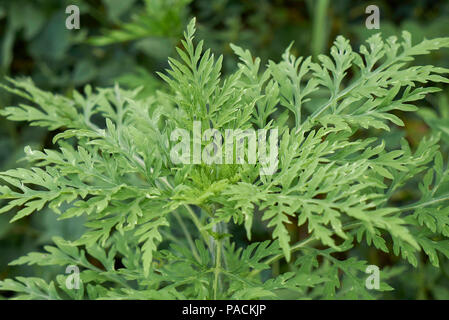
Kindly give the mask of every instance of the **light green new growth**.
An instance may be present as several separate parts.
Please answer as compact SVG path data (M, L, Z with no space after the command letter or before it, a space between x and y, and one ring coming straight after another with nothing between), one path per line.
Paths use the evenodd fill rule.
M54 138L56 149L39 151L25 148L26 158L32 165L30 169L17 168L0 173L0 199L4 200L0 213L15 211L14 221L49 207L62 219L86 216L86 231L80 239L72 242L54 237L54 246L45 246L45 252L31 253L11 263L61 267L61 275L48 283L42 279L22 277L0 281L0 289L16 292L19 299L267 299L288 297L303 298L374 298L377 292L365 288L367 262L353 258L338 260L333 253L347 251L363 242L380 250L402 256L416 267L420 250L428 255L432 264L439 266L439 256L449 258L449 174L440 152L438 132L427 136L413 152L404 138L399 149L393 149L375 135L380 131L389 129L391 124L404 126L396 111L416 112L415 102L440 89L427 83L448 83L448 69L431 66L410 66L414 57L449 46L449 38L426 40L413 45L410 33L404 32L400 40L394 37L383 40L379 34L371 37L356 53L345 38L338 36L328 56L319 54L318 60L293 56L288 47L280 62L269 61L266 68L247 50L230 45L240 60L237 71L225 77L221 75L222 58L203 48L203 41L194 44L195 23L193 19L185 33L179 60L169 58L170 70L160 74L169 87L142 101L136 98L138 91L126 91L117 87L93 91L88 85L82 94L74 90L72 98L41 91L28 80L8 80L12 85L3 87L29 101L0 111L9 119L60 131ZM193 121L201 121L203 128L228 129L279 129L279 164L277 172L270 176L260 176L260 165L174 165L170 160L170 133L177 128L192 129ZM255 219L266 221L274 241L255 242L243 248L237 246L225 227L232 222L245 228L249 239ZM403 207L394 206L390 198L420 175L424 176L419 184L420 200ZM81 287L77 290L66 289L65 267L76 264L81 270ZM293 223L307 226L308 236L294 244L289 231ZM291 268L286 272L270 272L273 265L285 258ZM392 290L383 281L379 290ZM102 266L94 265L91 258L98 260Z

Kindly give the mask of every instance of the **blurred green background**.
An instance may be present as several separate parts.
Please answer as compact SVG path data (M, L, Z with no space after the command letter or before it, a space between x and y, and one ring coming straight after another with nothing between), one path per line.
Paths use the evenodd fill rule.
M250 0L91 0L73 1L51 0L0 0L0 83L6 77L31 77L40 88L67 95L89 83L94 86L109 86L117 83L128 88L143 86L142 96L149 95L164 86L154 73L167 67L167 56L175 56L175 46L179 45L183 30L192 17L197 17L198 38L205 39L205 45L217 54L224 54L224 74L234 69L237 60L232 54L229 43L234 43L246 48L265 62L269 59L278 60L287 46L294 40L293 53L300 56L316 55L327 52L336 36L341 34L350 39L355 49L370 35L380 31L384 36L399 35L403 29L411 32L415 41L449 35L449 0L385 1L332 0ZM75 240L83 231L82 220L58 221L52 212L46 210L13 224L7 223L14 213L0 214L0 278L37 274L49 279L54 276L54 270L34 269L30 267L9 267L8 262L28 252L38 250L55 235ZM396 256L382 254L373 249L360 246L354 253L381 267L391 279L390 283L396 290L382 295L387 299L449 299L449 262L442 263L440 270L433 267L423 257L416 270ZM0 170L28 164L19 161L23 155L23 146L30 145L34 148L52 148L51 140L55 133L21 123L13 123L0 118ZM449 127L449 94L448 89L422 103L419 115L401 115L406 124L405 128L396 128L381 138L398 141L400 137L406 137L413 147L429 130L443 126ZM68 30L65 26L65 8L72 3L78 5L81 13L80 30ZM373 4L380 8L380 30L369 30L365 27L366 7ZM449 52L446 50L421 58L420 63L449 67ZM18 99L1 89L0 94L0 108L17 103ZM443 149L447 160L449 133L443 136ZM264 226L260 223L258 241L268 237ZM299 234L302 230L291 230Z

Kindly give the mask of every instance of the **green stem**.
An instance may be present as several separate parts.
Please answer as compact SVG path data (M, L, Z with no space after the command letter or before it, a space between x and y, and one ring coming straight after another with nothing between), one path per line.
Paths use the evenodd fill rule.
M313 17L312 44L312 53L315 57L321 53L322 53L325 47L326 37L326 21L327 14L326 16L329 0L315 0L315 5Z
M355 81L345 89L338 94L330 96L332 97L325 104L317 108L313 114L306 120L311 123L322 113L341 99L348 95L351 91L361 85L375 75L376 75L395 63L402 60L407 56L405 53L401 53L400 55L386 62L373 71L369 71L367 74L363 75ZM299 132L299 129L296 131Z
M449 195L447 195L441 197L424 202L420 203L417 203L402 207L399 208L399 211L406 211L415 209L423 207L444 201L449 200Z
M182 220L181 216L176 212L174 212L174 215L176 219L180 225L183 232L187 240L192 251L192 253L197 261L200 262L201 260L196 248L196 247L190 234L185 224Z
M84 262L79 259L77 259L73 261L75 265L79 265L101 274L101 275L106 277L110 279L110 280L127 288L132 289L132 287L125 281L119 276L115 274L112 274L93 265L84 263Z
M211 251L212 249L211 247L210 249L210 244L208 240L208 236L206 232L204 231L204 227L190 206L186 204L183 204L187 211L194 224L200 233L203 239L208 246ZM159 179L172 190L173 190L173 188L170 183L169 183L165 177L163 177Z
M312 235L307 238L297 243L293 246L292 246L290 250L292 253L302 248L308 244L314 241L318 240L318 238L314 235ZM279 260L284 257L284 254L278 254L269 259L264 263L269 264L271 264ZM354 228L360 225L362 223L360 222L355 222L345 226L343 229L345 230L349 230ZM262 271L259 269L257 270L252 270L249 275L249 277L252 277L260 273Z
M311 242L317 239L315 235L312 235L305 239L292 246L290 250L292 253L300 249ZM283 254L279 254L275 256L272 256L274 257L268 259L265 263L270 265L271 264L279 260L285 256ZM249 277L252 277L260 273L261 271L260 269L256 269L251 272L250 271Z
M214 296L214 300L218 299L217 298L218 287L220 270L221 266L221 240L217 240L216 243L216 263L214 271L215 277L213 287Z

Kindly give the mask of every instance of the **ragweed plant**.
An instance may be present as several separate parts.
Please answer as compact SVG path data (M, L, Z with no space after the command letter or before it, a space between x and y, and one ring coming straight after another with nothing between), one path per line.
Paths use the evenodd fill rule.
M393 126L402 126L401 112L416 112L415 102L439 90L426 84L449 82L444 76L449 70L432 66L410 66L412 58L449 46L449 38L426 40L414 45L409 33L383 40L380 34L371 37L356 53L345 38L338 36L328 56L320 55L317 60L291 55L289 46L279 62L269 61L266 68L247 50L230 45L240 60L237 71L225 77L221 75L222 58L203 50L203 42L194 44L195 23L192 19L178 52L181 59L169 59L170 69L160 75L169 87L144 99L137 99L138 90L126 91L118 87L93 90L87 85L84 94L74 91L71 98L39 90L28 80L13 80L4 88L30 101L1 111L9 119L58 131L53 140L56 148L41 150L25 149L26 158L32 165L30 169L19 168L1 172L0 198L4 201L1 212L17 210L12 222L48 207L63 219L86 216L85 233L77 240L54 238L54 245L44 247L45 252L31 253L11 263L61 267L61 274L51 281L33 277L21 277L0 281L0 289L16 292L21 299L244 299L306 298L375 298L380 291L392 289L383 279L378 291L365 288L367 261L355 257L350 249L365 245L399 256L416 266L420 252L425 253L436 267L440 258L449 257L449 174L440 151L438 131L433 132L413 150L404 138L399 147L386 145L377 135ZM180 128L191 131L195 122L200 122L203 128L224 132L228 129L241 130L278 129L279 139L269 141L278 148L277 168L272 174L261 175L261 163L209 163L173 164L170 154L178 141L172 139L172 132ZM265 222L273 239L243 246L235 241L228 225L233 224L245 229L250 240L256 219ZM80 270L80 285L78 289L67 286L66 266L77 266ZM416 187L420 194L404 203L399 203L392 198L404 189ZM292 225L305 227L306 235L297 242L291 236ZM210 137L200 141L205 147L216 142ZM271 268L281 261L287 262L287 269Z

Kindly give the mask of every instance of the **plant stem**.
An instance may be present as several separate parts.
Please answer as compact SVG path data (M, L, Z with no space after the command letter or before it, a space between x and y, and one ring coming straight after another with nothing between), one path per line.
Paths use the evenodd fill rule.
M325 22L327 10L329 2L328 0L316 0L315 3L313 18L312 44L312 53L315 57L319 54L323 52L325 46L326 38L326 22Z
M217 298L218 286L219 280L219 276L221 265L221 240L217 240L216 243L216 259L215 272L214 270L215 276L214 282L213 286L214 298L215 301Z
M313 235L305 239L292 246L290 250L291 252L295 252L309 243L315 240L317 240L315 236ZM267 264L271 264L279 260L285 256L283 254L279 254L275 256L272 256L274 257L268 259L265 263ZM251 272L250 271L249 277L252 277L260 273L260 271L262 270L258 269Z
M312 235L307 238L297 243L293 246L291 247L290 252L294 252L302 248L306 245L316 240L318 240L315 235ZM283 254L279 254L270 258L264 263L269 264L270 264L279 260L285 256ZM356 227L360 225L362 223L360 222L355 222L345 226L343 229L348 230ZM254 270L250 272L249 277L252 277L260 273L260 269L256 270Z
M210 249L210 244L208 240L208 236L206 232L205 233L204 228L202 224L190 206L186 204L183 204L187 211L194 224L200 233L203 239L208 246L211 251L212 249L211 247ZM159 179L172 190L173 190L173 188L170 183L169 183L165 177L163 177Z
M401 53L400 55L389 61L386 61L383 65L379 66L376 70L367 72L369 73L363 75L339 93L335 95L331 96L331 98L323 105L317 108L307 120L311 123L322 113L334 104L347 95L354 89L361 85L375 75L381 72L393 64L404 59L407 55L405 53ZM299 129L296 131L299 132Z
M420 203L417 203L402 207L399 208L399 211L406 211L423 207L430 205L447 200L449 200L449 195L446 195L441 197L424 202Z
M181 216L176 212L174 212L174 215L176 219L180 225L183 232L187 240L192 251L192 253L197 261L200 262L201 260L196 248L196 247L190 234L185 224L182 220Z

